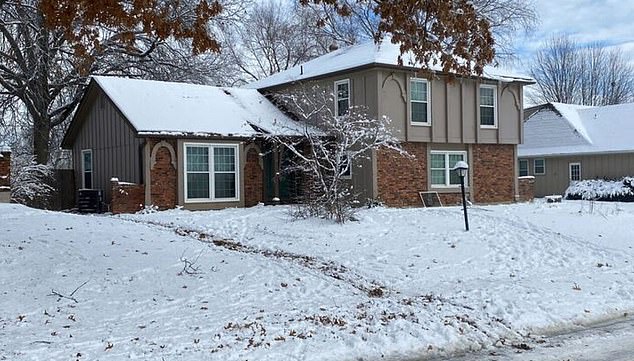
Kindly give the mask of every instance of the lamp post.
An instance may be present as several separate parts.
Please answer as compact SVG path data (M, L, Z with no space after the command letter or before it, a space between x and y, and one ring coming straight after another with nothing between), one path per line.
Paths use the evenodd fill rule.
M461 189L462 193L462 200L464 216L465 224L466 231L469 231L469 227L467 210L466 201L464 180L467 174L469 167L467 163L463 161L458 161L455 165L453 169L457 173L460 178Z

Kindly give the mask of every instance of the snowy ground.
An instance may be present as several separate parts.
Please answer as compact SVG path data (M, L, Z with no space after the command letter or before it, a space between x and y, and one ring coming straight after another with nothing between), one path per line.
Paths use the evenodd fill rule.
M538 334L554 334L610 319L618 320L634 311L634 204L573 202L551 205L538 201L533 204L475 207L470 210L471 232L464 232L461 209L450 207L439 209L364 209L358 214L359 221L340 226L323 220L290 220L287 207L263 207L204 212L170 211L144 215L110 216L82 216L39 211L15 205L0 205L0 360L89 360L152 359L179 360L363 360L431 357L449 353L539 341Z

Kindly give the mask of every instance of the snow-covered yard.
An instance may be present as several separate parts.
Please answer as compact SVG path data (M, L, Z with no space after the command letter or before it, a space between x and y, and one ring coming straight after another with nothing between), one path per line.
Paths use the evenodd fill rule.
M530 204L470 208L471 232L464 232L461 208L409 209L363 209L358 215L359 221L340 225L316 219L291 221L288 207L261 207L204 212L170 211L142 215L110 216L83 216L40 211L14 205L0 205L0 360L68 359L263 360L363 360L421 357L526 341L528 335L556 332L611 318L617 319L634 310L634 204L571 201L551 205L540 201Z

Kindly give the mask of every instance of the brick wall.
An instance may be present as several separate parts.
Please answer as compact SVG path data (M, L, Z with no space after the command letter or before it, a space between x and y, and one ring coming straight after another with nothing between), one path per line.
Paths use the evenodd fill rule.
M11 159L11 152L0 152L0 187L10 187L10 181Z
M121 183L115 180L111 181L111 210L113 214L128 213L134 213L142 209L145 196L145 188L143 184Z
M174 208L177 203L177 170L173 165L177 160L172 158L171 151L165 146L159 144L157 149L154 149L161 140L151 140L151 148L155 153L153 161L153 166L151 163L150 177L151 181L150 186L151 204L162 210ZM164 140L170 144L175 152L177 151L176 142L173 140Z
M519 197L518 202L529 202L533 200L534 196L535 178L532 176L528 176L524 177L519 177Z
M245 206L248 207L256 205L263 200L263 170L260 164L260 157L257 150L255 148L251 148L246 155L246 158L243 176L245 192Z
M421 206L422 203L418 192L423 191L427 189L427 172L426 168L427 158L427 143L402 143L403 148L416 157L411 159L405 158L396 152L391 150L381 149L376 152L377 162L377 183L379 200L391 207Z
M478 203L498 203L513 202L515 199L514 189L515 173L515 164L514 149L515 145L487 144L473 144L473 163L470 167L473 171L473 179L475 191L474 197L474 201Z

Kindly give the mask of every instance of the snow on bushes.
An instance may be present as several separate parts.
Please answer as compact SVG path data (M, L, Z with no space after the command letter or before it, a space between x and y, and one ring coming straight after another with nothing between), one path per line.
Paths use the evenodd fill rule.
M590 200L611 201L634 202L634 177L626 177L620 180L614 181L597 179L595 180L585 180L574 182L569 186L565 193L565 198L572 200Z

